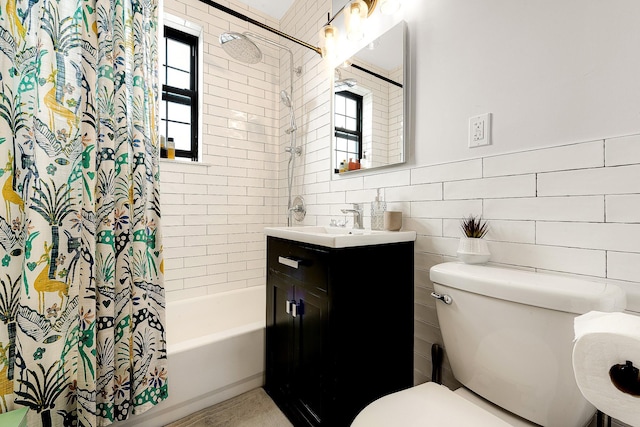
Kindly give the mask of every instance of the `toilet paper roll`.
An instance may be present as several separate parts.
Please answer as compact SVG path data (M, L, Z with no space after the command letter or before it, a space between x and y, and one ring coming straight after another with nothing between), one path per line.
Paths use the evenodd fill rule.
M577 385L585 398L601 411L610 416L633 426L640 426L640 397L630 394L628 384L619 389L620 381L620 366L628 365L629 361L635 368L640 368L640 317L623 313L591 312L577 317L574 322L575 338L573 353L573 366ZM637 384L640 379L635 372L635 379L625 375L626 381ZM614 373L612 378L610 371Z

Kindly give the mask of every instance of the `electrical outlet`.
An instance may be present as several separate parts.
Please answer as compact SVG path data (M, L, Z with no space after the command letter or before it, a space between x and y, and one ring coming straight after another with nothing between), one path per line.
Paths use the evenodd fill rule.
M469 139L468 144L469 148L490 145L491 125L491 112L469 118Z
M478 143L478 141L483 140L484 138L484 129L485 123L481 120L477 120L479 121L474 121L472 126L473 136L473 142Z

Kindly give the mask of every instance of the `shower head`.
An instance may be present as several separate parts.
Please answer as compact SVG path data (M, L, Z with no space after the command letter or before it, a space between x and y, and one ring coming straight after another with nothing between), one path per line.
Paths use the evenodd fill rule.
M336 68L335 70L334 85L334 91L340 91L348 89L353 87L357 85L357 82L355 78L349 78L343 79L340 69Z
M291 108L292 104L291 99L289 95L286 90L281 90L280 92L280 96L281 100L285 106Z
M280 90L280 96L281 100L284 105L289 108L290 112L290 127L285 131L288 135L298 129L295 123L295 119L292 102L291 98L286 90Z
M227 32L221 34L219 37L219 41L222 47L228 55L237 60L249 64L255 64L261 61L262 57L262 53L255 43L249 39L246 35L234 32Z

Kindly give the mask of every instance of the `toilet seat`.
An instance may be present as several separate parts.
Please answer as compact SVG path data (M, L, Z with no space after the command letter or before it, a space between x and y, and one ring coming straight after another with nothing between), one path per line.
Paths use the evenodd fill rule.
M360 412L351 425L351 427L424 427L428 426L439 427L510 427L514 425L504 421L486 410L475 405L465 398L443 386L432 382L428 382L423 384L385 396L373 402Z

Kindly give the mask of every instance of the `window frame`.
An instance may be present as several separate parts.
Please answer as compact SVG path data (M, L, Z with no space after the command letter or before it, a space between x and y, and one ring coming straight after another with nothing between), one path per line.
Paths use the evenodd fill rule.
M334 139L341 138L353 141L356 141L357 150L356 159L362 161L363 149L363 96L347 90L342 90L344 91L335 92L334 97L340 96L342 97L351 99L356 101L356 131L336 126L335 125L335 117L337 113L334 110ZM337 141L335 141L334 147L334 156L337 156L337 152L344 152L337 149ZM339 162L338 157L335 157L336 161L336 169Z
M164 74L164 78L165 84L162 84L161 97L161 106L166 108L164 113L165 119L160 121L160 126L164 126L162 134L169 139L168 126L171 121L168 116L169 103L190 106L191 133L189 150L179 149L175 149L175 157L184 158L197 162L199 159L199 117L199 91L200 87L199 70L199 48L201 41L199 36L179 29L169 24L164 23L163 30L163 41L164 47L163 58L164 64L161 64L161 69ZM169 66L168 65L167 38L188 45L191 51L189 69L190 67L190 89L184 89L171 86L166 84ZM183 122L172 121L178 123L185 123Z

